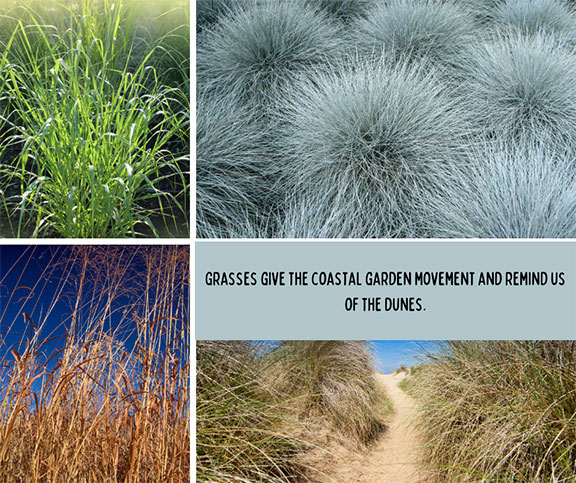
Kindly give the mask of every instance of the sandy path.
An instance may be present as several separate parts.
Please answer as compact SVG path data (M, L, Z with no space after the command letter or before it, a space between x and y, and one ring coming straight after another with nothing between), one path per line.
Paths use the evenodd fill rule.
M404 378L404 374L388 375L376 374L377 381L383 385L394 406L394 412L385 432L379 441L367 451L361 454L350 451L344 451L335 458L326 481L336 482L365 483L409 483L430 482L418 464L419 458L418 454L419 442L416 431L410 424L414 416L414 405L412 400L398 387L398 383Z

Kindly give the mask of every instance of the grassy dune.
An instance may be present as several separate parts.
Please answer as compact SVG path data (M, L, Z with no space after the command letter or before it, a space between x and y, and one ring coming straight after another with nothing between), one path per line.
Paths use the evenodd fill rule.
M302 456L311 450L323 451L327 440L319 435L333 434L332 440L362 448L376 437L382 425L383 394L377 393L371 354L364 343L355 341L286 341L272 348L248 342L200 341L197 345L197 480L215 482L266 482L315 481Z
M437 472L441 481L508 482L573 482L576 477L576 343L571 341L457 341L445 344L438 353L430 354L426 363L418 368L408 386L408 391L416 397L421 409L420 426L427 442L427 461Z

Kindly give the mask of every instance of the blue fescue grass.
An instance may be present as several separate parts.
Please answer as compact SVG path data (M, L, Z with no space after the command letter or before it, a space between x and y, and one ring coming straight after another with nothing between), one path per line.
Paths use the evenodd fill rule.
M261 235L260 226L272 182L268 183L264 174L270 161L271 153L266 137L267 124L258 121L257 114L247 108L231 104L229 100L213 97L200 93L198 97L197 113L196 152L197 186L197 237L256 237Z
M369 6L373 4L375 0L303 0L309 5L320 8L342 20L347 22L363 14Z
M473 22L466 12L455 4L433 0L392 0L388 2L378 3L361 19L356 22L356 42L360 50L366 54L379 53L384 50L401 59L417 59L427 58L442 64L451 65L455 60L456 55L470 42Z
M390 0L382 3L369 0L235 0L241 8L224 8L220 17L202 32L198 47L198 81L203 95L212 100L205 113L200 113L199 148L198 189L198 230L201 237L286 237L333 238L452 236L478 237L503 236L570 236L574 177L563 167L555 174L548 163L512 161L513 157L564 160L556 164L565 166L573 155L576 136L576 45L571 40L574 27L574 7L559 0ZM488 151L484 145L504 134L510 136L505 145ZM540 193L534 212L530 213L528 199ZM498 211L495 222L490 216L490 202ZM461 206L453 207L452 196L461 197ZM430 205L446 211L430 214ZM513 207L507 213L504 200ZM545 210L554 214L546 220ZM470 192L459 193L464 185ZM483 201L480 189L487 191Z
M559 39L564 40L569 43L573 43L576 39L576 14L573 7L560 0L508 0L494 8L492 16L494 28L502 32L507 30L516 31L526 35L532 35L540 33L547 33L555 35Z
M262 0L226 16L210 31L206 33L197 49L197 77L199 85L211 92L221 95L232 93L247 103L260 106L267 106L279 87L292 86L303 70L320 67L341 56L345 46L340 27L326 15L299 2L287 1Z
M207 28L211 28L215 24L223 17L246 2L241 0L196 0L196 25L197 33Z
M429 212L425 218L430 228L429 237L481 238L576 238L576 151L561 145L555 148L532 140L518 140L505 136L504 138L488 140L471 152L467 163L463 163L464 168L456 171L447 178L441 192L435 196L422 199L423 211Z
M305 206L297 209L315 218L320 212L326 221L341 227L350 236L385 236L390 233L401 235L414 220L411 211L412 201L421 191L430 189L443 178L444 166L457 160L457 151L463 145L466 122L445 85L438 81L430 66L395 65L384 60L334 74L318 74L313 78L301 81L299 87L279 108L283 126L284 172L281 183L289 187L289 197L304 200Z
M461 0L458 2L461 7L466 9L475 19L479 27L485 25L491 21L495 8L502 4L505 0Z
M466 100L466 107L479 122L481 130L486 134L510 132L516 135L524 135L539 139L546 135L553 142L569 142L576 137L576 54L564 48L552 37L541 33L530 37L520 35L499 38L485 43L463 55L461 61L463 76L461 82L463 95Z
M401 226L398 219L393 220L393 214L377 204L377 200L350 198L346 200L336 199L329 193L309 191L296 194L290 194L286 199L282 218L277 224L274 236L280 238L392 238L401 233L405 236L410 236L411 227L405 225Z

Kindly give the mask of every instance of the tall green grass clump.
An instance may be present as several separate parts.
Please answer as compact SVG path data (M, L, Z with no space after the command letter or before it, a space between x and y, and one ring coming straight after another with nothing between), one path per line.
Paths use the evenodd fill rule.
M501 37L480 46L462 57L463 76L461 80L464 101L467 109L478 120L479 130L488 135L507 133L566 146L571 144L576 134L576 54L561 47L556 40L548 35L538 34L528 37L518 34L510 37Z
M355 25L355 40L358 47L365 55L375 54L379 57L383 49L398 60L410 60L415 61L426 58L446 67L455 64L457 54L470 44L474 24L465 11L455 4L434 0L394 0L375 4Z
M156 32L154 39L138 37L143 31L136 21L135 5L131 2L72 2L64 4L51 3L15 8L6 24L12 28L10 36L3 39L3 52L0 62L1 103L5 105L1 137L3 192L2 201L14 236L114 237L159 235L168 232L188 217L187 194L189 155L189 98L187 57L189 50L188 31L179 27L165 26L166 33ZM163 19L156 19L157 28Z
M267 110L271 101L281 87L291 87L296 84L300 75L309 69L320 68L342 55L343 45L339 26L324 13L294 1L263 0L252 2L250 6L235 11L226 16L211 30L207 32L197 50L197 77L199 86L207 92L222 96L232 94L243 102Z
M576 348L574 341L456 341L444 344L441 351L431 355L412 387L421 407L420 423L427 440L428 462L435 467L442 481L572 482L576 476Z
M487 141L480 147L471 151L468 160L463 163L464 168L454 172L439 191L431 196L422 198L422 210L428 213L425 217L430 237L477 238L573 238L576 234L576 179L575 175L576 155L573 150L562 147L554 148L528 140L522 142L499 138Z
M124 247L82 246L65 250L59 249L39 257L29 248L12 267L2 267L1 284L13 287L0 311L0 322L3 336L0 342L0 480L20 483L55 481L188 481L190 477L190 420L189 341L190 331L188 302L189 251L182 247ZM41 274L32 287L17 286L31 266L44 264ZM25 264L24 272L15 272Z
M303 200L303 208L296 207L296 215L318 217L325 222L319 233L315 228L308 236L324 235L358 237L395 235L400 237L418 230L418 214L413 209L415 200L423 191L434 190L435 184L444 179L445 167L458 161L458 154L465 142L466 120L447 86L438 80L433 69L426 65L389 64L384 60L333 74L321 74L301 84L281 105L282 141L286 159L282 184L287 187L289 200ZM309 221L291 217L298 225L307 226ZM288 233L301 228L287 226L283 228Z

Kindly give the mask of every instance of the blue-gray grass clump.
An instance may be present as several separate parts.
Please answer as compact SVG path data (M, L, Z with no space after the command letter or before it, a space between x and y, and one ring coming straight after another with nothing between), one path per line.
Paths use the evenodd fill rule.
M461 169L448 179L439 195L422 199L423 209L429 211L425 218L430 228L429 237L483 238L576 238L576 152L559 147L555 148L528 140L519 141L508 136L503 139L491 139L471 152L465 170Z
M574 2L556 0L288 0L206 0L200 3L223 6L202 31L197 48L197 80L204 99L198 106L198 235L208 237L376 238L417 237L570 237L576 232L576 217L573 210L576 150L576 18Z
M374 0L304 0L307 4L324 10L330 14L334 15L342 20L347 22L363 14L368 7L374 3Z
M198 84L208 91L221 95L232 93L250 104L266 107L279 87L293 86L303 70L325 66L341 57L345 49L339 25L324 13L295 1L255 0L249 6L234 11L222 18L216 26L205 35L197 50L197 74Z
M428 58L443 64L452 64L456 55L470 42L473 21L466 11L454 4L437 0L393 0L376 4L356 24L356 41L360 50L368 54L374 53L379 54L384 50L398 58L418 59Z
M502 37L478 46L461 59L464 75L461 83L467 108L479 122L484 133L496 133L529 134L533 139L549 138L557 142L569 142L576 138L576 53L561 47L555 38L542 34L529 37L519 35L512 37Z
M576 40L576 15L574 7L561 0L507 0L494 8L492 18L497 29L502 30L508 28L512 31L516 31L526 35L531 35L541 33L553 34L559 38L572 43Z
M216 23L224 16L240 6L246 2L242 0L196 0L196 19L197 31L199 32L214 25Z
M431 190L444 179L446 165L457 162L465 131L466 121L446 87L436 79L430 66L387 65L387 58L337 74L319 74L311 81L303 81L278 109L282 120L285 157L282 183L289 188L289 198L299 200L299 215L331 222L341 232L350 237L386 236L391 233L401 235L417 221L417 214L410 212L414 202L424 191ZM295 220L298 224L307 222Z
M196 200L197 218L197 236L203 238L256 237L261 233L262 217L270 191L265 174L271 155L266 138L266 125L262 125L254 114L246 107L231 104L228 99L224 100L207 96L199 92L197 109L196 156L197 184Z

